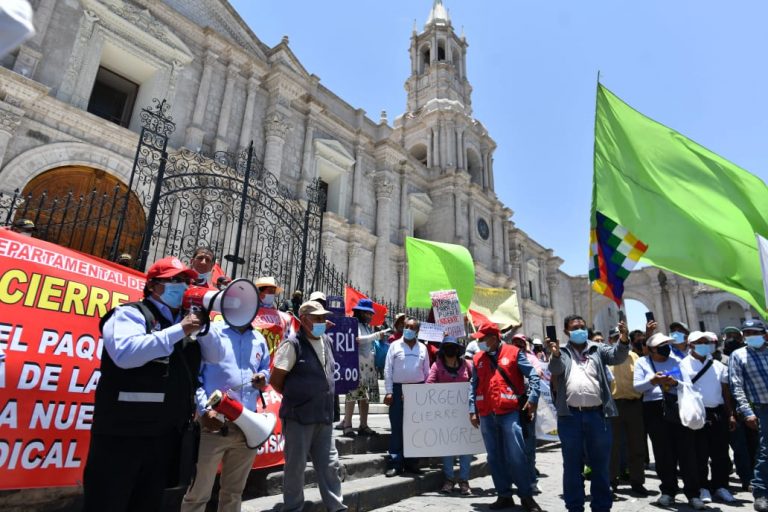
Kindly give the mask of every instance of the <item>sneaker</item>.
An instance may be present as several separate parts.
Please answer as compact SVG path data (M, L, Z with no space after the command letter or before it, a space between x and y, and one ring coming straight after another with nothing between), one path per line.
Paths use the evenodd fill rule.
M651 493L645 488L643 484L632 484L631 487L632 492L638 495L645 497L649 496Z
M695 497L688 499L689 506L696 510L702 510L706 508L706 506L704 502L699 498Z
M449 479L446 479L440 491L441 493L448 494L452 493L455 485L455 482Z
M702 488L700 491L700 497L699 495L700 500L704 503L711 503L712 499L710 491L707 489Z
M664 507L670 507L674 504L675 500L673 496L662 494L656 503L661 506Z
M714 493L715 498L723 502L727 503L731 503L736 501L733 495L729 491L728 489L724 488L718 488Z
M755 497L754 504L754 509L759 512L768 512L768 497L762 496L758 496L760 497Z
M460 481L459 484L459 491L461 495L467 496L472 494L471 488L470 487L467 481Z
M508 508L514 508L515 504L513 497L509 496L510 497L498 497L497 500L489 505L489 510L500 510Z
M521 497L521 504L524 511L529 512L542 512L542 510L533 497Z

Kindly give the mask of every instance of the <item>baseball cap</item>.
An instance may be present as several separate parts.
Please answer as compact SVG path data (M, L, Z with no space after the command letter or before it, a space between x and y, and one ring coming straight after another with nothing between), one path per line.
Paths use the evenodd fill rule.
M23 218L16 220L13 224L14 228L20 231L29 232L36 231L36 227L34 222L29 219Z
M313 292L312 292L309 298L310 301L319 301L317 300L327 301L326 296L323 292L317 291Z
M543 346L543 344L542 340L538 338L534 338L532 343L534 344L532 345L539 345Z
M689 342L694 342L700 340L701 338L705 338L709 341L713 343L717 343L717 335L711 332L705 331L694 331L689 334L687 338Z
M461 346L461 344L459 341L459 339L453 336L445 336L442 342L443 345L448 344L455 344Z
M670 331L674 329L676 327L682 328L685 332L690 333L690 330L687 324L683 322L677 321L673 321L670 325Z
M611 338L615 336L619 336L620 332L619 332L618 328L614 327L610 329L609 334L609 338Z
M676 341L668 336L661 333L656 333L646 340L646 344L649 348L656 347L669 343Z
M319 302L310 300L302 304L299 309L299 315L328 315L332 314L331 312L326 310Z
M184 274L191 279L197 279L198 273L194 270L187 267L176 257L165 257L155 262L147 271L147 280L160 279L167 279Z
M727 326L729 327L725 327L722 331L722 334L730 334L728 333L740 334L741 332L739 328L737 327L731 326Z
M501 340L501 335L500 330L496 324L492 322L485 322L478 328L477 332L470 335L471 338L476 339L481 339L488 335L496 335Z
M742 331L746 330L766 332L766 328L764 323L762 321L754 319L745 320L742 324L741 329Z

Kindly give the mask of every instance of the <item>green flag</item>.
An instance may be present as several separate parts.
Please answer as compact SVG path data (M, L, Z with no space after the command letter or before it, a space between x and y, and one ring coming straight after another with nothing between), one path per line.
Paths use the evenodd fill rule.
M632 240L637 239L635 253L647 246L640 259L650 264L740 296L765 316L766 307L756 235L768 236L768 188L762 180L680 134L639 113L602 86L598 85L596 114L592 222L593 231L602 224L629 232ZM619 246L624 247L603 262L610 282L611 265L619 274L633 247L612 238L614 243L605 243L606 253Z
M474 264L471 255L465 247L453 244L429 241L410 237L406 237L406 251L408 267L408 287L405 306L419 308L432 308L430 292L451 289L456 289L463 312L469 307L473 295L475 282Z

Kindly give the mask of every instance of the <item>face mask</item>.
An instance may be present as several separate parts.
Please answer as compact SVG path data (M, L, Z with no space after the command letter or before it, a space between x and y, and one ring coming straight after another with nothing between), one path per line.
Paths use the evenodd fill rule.
M742 343L738 340L734 339L730 339L725 341L724 345L724 349L723 351L725 355L729 355L735 350L741 347Z
M754 335L745 337L746 344L750 347L755 348L761 348L765 343L765 339L763 335Z
M489 350L488 346L486 342L478 342L478 348L479 350L484 352L488 352Z
M708 356L714 352L714 344L707 344L703 345L694 345L693 348L696 353L701 356Z
M184 294L187 288L187 283L164 283L164 290L160 297L163 303L164 303L171 308L176 309L181 306Z
M403 338L407 340L412 340L416 338L416 334L417 334L415 330L407 328L406 327L403 331Z
M264 298L261 301L262 306L265 307L270 308L274 307L274 301L275 295L273 294L265 294Z
M656 348L656 350L657 354L665 358L668 358L671 352L671 347L668 345L664 345Z
M670 336L671 337L675 340L675 344L679 345L680 344L685 343L686 339L686 335L682 332L677 331L671 333Z
M197 282L200 283L208 283L209 279L211 275L211 271L206 273L199 273L198 276Z
M446 356L451 357L455 357L458 353L458 347L452 346L448 346L443 349L443 352Z
M577 329L569 332L569 336L570 342L577 344L581 344L586 343L588 335L588 331L584 329Z
M312 330L312 335L317 338L320 337L325 334L326 330L326 324L324 320L323 322L317 323L313 323Z

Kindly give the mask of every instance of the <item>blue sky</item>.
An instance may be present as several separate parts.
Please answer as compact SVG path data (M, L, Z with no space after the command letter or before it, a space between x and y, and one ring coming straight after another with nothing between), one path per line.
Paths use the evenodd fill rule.
M768 74L766 70L768 1L725 2L710 0L646 0L638 2L607 0L560 1L480 0L444 0L456 31L464 29L468 42L468 77L473 86L473 115L485 124L498 146L495 155L496 194L514 211L514 223L565 260L563 270L572 274L586 273L589 211L591 188L595 87L598 68L604 85L642 112L675 129L768 181L768 161L766 154L768 127ZM264 43L273 46L288 34L291 48L309 71L319 76L324 85L377 121L381 110L387 110L390 121L403 112L405 104L404 82L410 70L408 47L414 20L421 31L433 0L354 0L255 2L251 0L232 0L232 4Z

